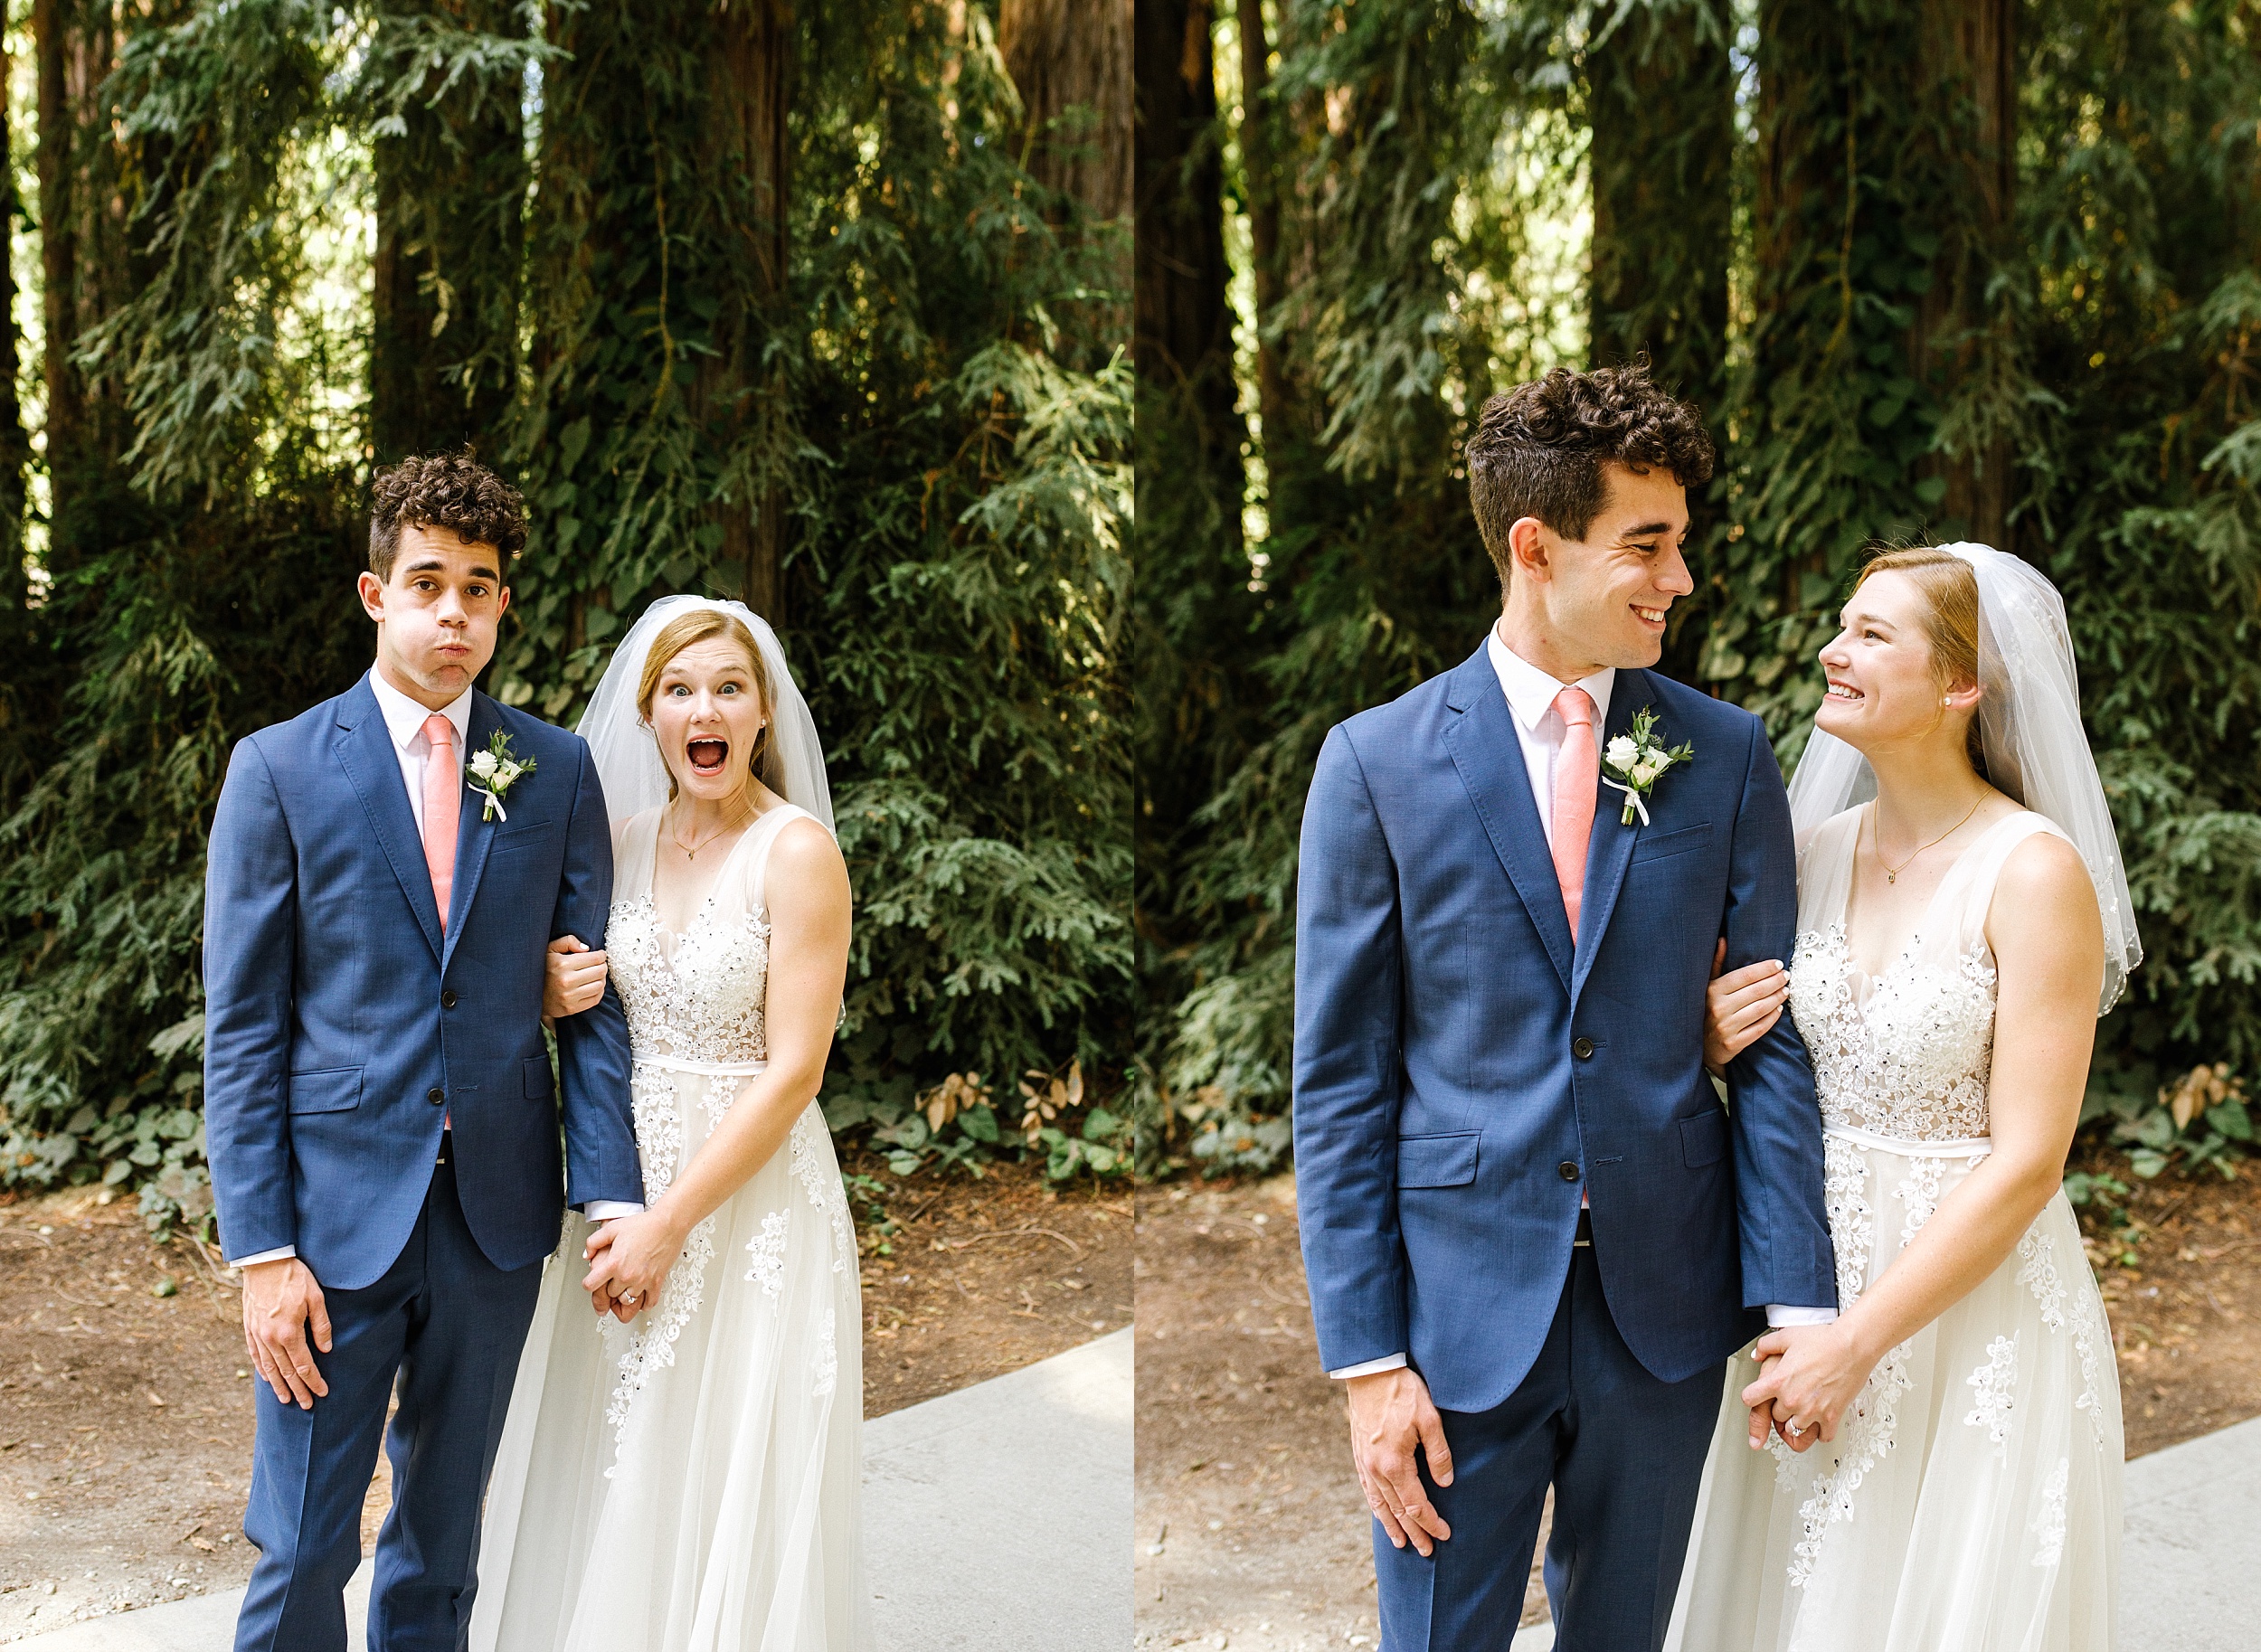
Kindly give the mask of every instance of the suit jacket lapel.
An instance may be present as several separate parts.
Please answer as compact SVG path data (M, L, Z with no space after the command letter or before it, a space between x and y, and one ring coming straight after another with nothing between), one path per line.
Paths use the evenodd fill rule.
M1461 714L1445 724L1443 738L1500 862L1531 916L1554 966L1567 986L1572 977L1572 945L1562 894L1532 793L1513 719L1484 649L1480 647L1472 657L1453 672L1446 703Z
M487 798L471 790L468 783L462 786L455 869L445 949L442 954L443 970L458 942L481 880L498 821L482 819ZM497 703L487 695L474 691L468 728L464 759L486 748L500 722Z
M1598 798L1590 838L1575 973L1571 984L1574 997L1583 986L1609 922L1628 869L1632 851L1643 827L1637 813L1632 826L1621 825L1626 795L1597 780ZM1642 707L1653 705L1653 691L1645 670L1622 667L1616 675L1602 742L1604 752L1610 740L1629 732L1634 717Z
M402 777L398 755L374 694L365 677L345 695L338 715L337 754L366 813L374 832L436 958L442 954L441 936L430 872Z

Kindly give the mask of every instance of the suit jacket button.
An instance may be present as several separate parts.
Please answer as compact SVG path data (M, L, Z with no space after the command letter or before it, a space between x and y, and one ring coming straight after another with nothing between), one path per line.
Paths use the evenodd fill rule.
M452 1010L457 1005L458 996L453 989L443 989L440 999L443 1009Z
M1558 1166L1558 1174L1565 1182L1576 1182L1579 1178L1580 1173L1578 1166L1575 1162L1564 1161Z
M1574 1055L1580 1060L1587 1060L1593 1056L1595 1047L1593 1042L1588 1038L1581 1036L1575 1040L1572 1046Z
M430 1103L436 1106L444 1104L446 1099L444 1090L436 1087L429 1090L427 1099Z

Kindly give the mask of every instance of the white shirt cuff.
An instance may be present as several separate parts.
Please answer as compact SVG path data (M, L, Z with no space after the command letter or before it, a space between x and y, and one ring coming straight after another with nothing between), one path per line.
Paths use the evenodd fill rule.
M286 1245L281 1247L229 1260L228 1266L240 1269L271 1260L291 1259L296 1257L295 1245Z
M1400 1353L1327 1373L1330 1379L1346 1379L1402 1368L1408 1363L1406 1355Z
M1829 1307L1768 1305L1765 1310L1768 1326L1772 1328L1783 1328L1831 1324L1839 1316L1839 1309Z
M590 1201L583 1209L584 1217L591 1222L612 1220L643 1213L647 1207L639 1202Z

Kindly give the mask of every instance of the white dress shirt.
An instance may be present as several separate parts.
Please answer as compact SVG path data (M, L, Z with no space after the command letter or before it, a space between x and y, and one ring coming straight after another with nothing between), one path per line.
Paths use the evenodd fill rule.
M1509 710L1541 825L1552 847L1554 772L1567 726L1553 703L1566 684L1521 658L1504 644L1496 623L1487 635L1486 651ZM1607 720L1616 668L1604 667L1574 684L1585 691L1594 703L1597 750ZM1770 1327L1826 1323L1836 1318L1835 1308L1769 1307L1766 1311ZM1329 1377L1343 1379L1398 1368L1408 1363L1402 1353L1329 1372Z
M423 797L426 769L434 753L424 726L432 712L390 684L374 666L368 677L394 749L411 810L421 840L423 831ZM454 758L459 791L473 692L469 687L440 711L455 727ZM599 1201L589 1204L585 1213L589 1221L597 1222L641 1212L646 1207L637 1203ZM234 1260L230 1264L239 1268L296 1256L295 1244Z

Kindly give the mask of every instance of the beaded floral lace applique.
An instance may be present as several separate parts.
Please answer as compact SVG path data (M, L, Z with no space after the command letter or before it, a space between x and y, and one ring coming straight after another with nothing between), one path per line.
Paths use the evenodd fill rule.
M1985 1136L1990 1127L1985 1087L1993 1033L1995 970L1986 962L1982 941L1974 943L1952 971L1911 960L1919 936L1873 982L1865 1005L1854 996L1854 967L1842 921L1799 935L1791 969L1790 1004L1795 1025L1812 1054L1825 1122L1899 1139L1949 1140Z
M837 1310L827 1308L822 1323L816 1364L816 1376L812 1392L813 1397L821 1398L831 1395L837 1388L838 1364L836 1329Z
M2032 1564L2039 1568L2053 1568L2060 1563L2067 1531L2069 1459L2060 1458L2041 1487L2040 1506L2029 1527L2038 1540Z
M633 1401L655 1371L675 1364L676 1344L701 1303L707 1268L713 1258L715 1217L710 1216L693 1228L678 1260L670 1270L657 1302L634 1329L628 1349L620 1358L618 1381L607 1406L606 1418L620 1442L625 1436ZM671 1185L682 1151L682 1119L673 1076L662 1069L644 1073L635 1108L636 1132L649 1201L656 1202Z
M761 1233L747 1242L746 1249L753 1260L744 1276L747 1281L758 1284L765 1297L775 1299L781 1296L784 1280L784 1254L790 1219L785 1213L772 1211L764 1216Z
M1976 1393L1976 1403L1963 1420L1967 1426L1984 1428L1990 1441L1997 1447L1997 1458L2003 1457L2015 1405L2017 1345L2013 1337L1997 1336L1988 1344L1988 1363L1966 1380Z

